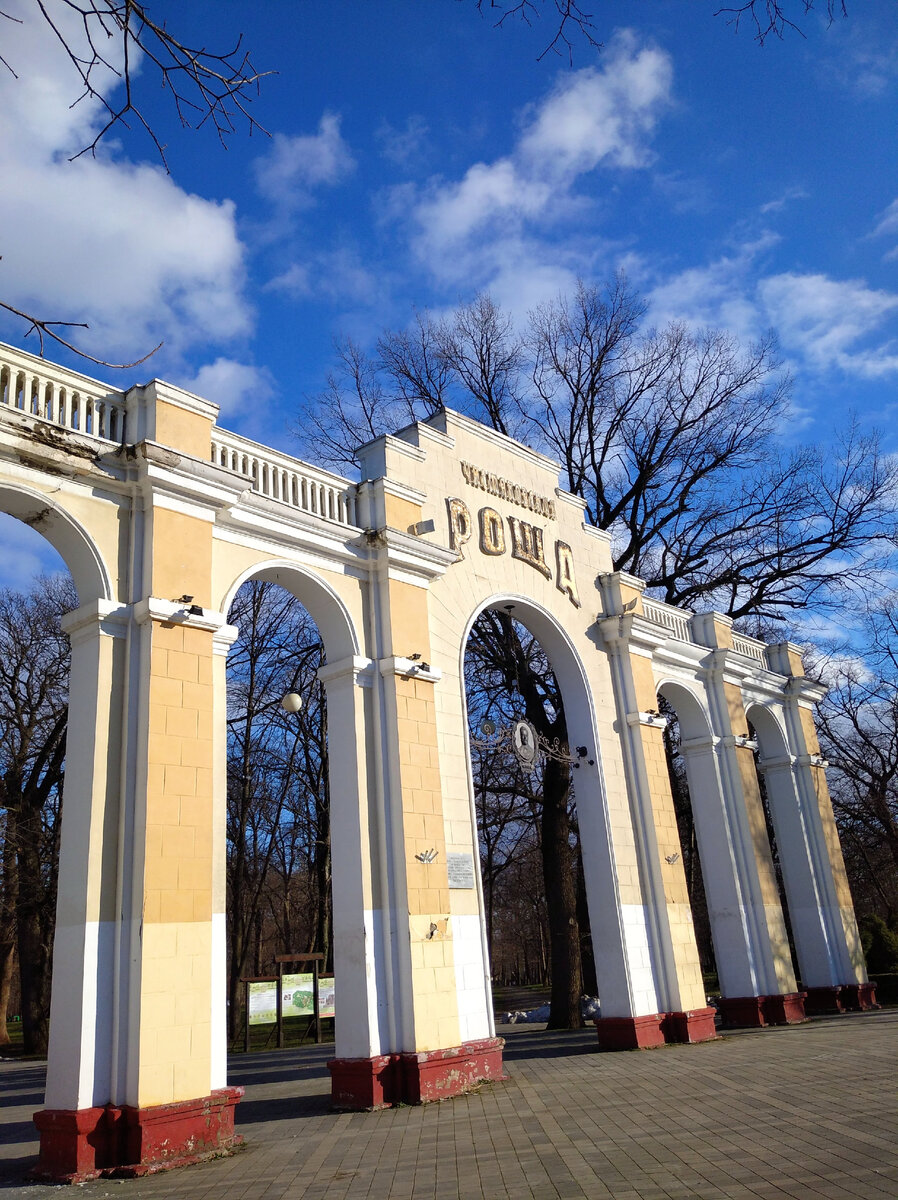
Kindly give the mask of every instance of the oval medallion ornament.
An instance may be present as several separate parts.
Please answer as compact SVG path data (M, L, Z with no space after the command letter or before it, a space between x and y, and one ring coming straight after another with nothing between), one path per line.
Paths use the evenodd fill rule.
M525 720L520 720L515 723L513 730L512 742L515 755L522 766L532 768L535 764L538 754L537 734L533 726Z

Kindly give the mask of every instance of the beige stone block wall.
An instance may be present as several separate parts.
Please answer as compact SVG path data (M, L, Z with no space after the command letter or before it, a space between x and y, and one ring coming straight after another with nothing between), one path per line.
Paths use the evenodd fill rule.
M151 630L144 879L139 1066L139 1104L153 1105L202 1096L209 1092L211 1054L212 858L212 632L156 621Z
M399 675L391 677L396 708L401 794L401 808L405 856L415 1038L415 1050L422 1051L458 1045L460 1040L456 991L440 770L433 682ZM433 861L423 862L415 856L433 852Z
M211 606L211 578L212 560L211 525L192 516L157 507L153 513L154 556L152 566L152 595L167 600L175 600L183 594L193 594L194 602L204 607Z

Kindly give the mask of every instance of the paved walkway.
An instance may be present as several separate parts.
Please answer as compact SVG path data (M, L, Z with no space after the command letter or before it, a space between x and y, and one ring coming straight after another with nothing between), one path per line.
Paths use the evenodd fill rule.
M331 1114L327 1106L326 1047L233 1059L230 1081L247 1087L237 1116L247 1147L231 1158L133 1181L94 1181L80 1189L90 1200L176 1197L180 1200L357 1200L452 1200L607 1197L617 1200L738 1200L897 1199L898 1188L898 1009L814 1020L807 1025L738 1032L715 1043L619 1054L596 1052L594 1032L557 1034L510 1026L506 1051L508 1082L482 1086L478 1093L422 1108L403 1107L371 1114ZM1 1062L4 1125L0 1129L0 1196L44 1200L59 1190L20 1181L36 1146L29 1114L42 1103L43 1065Z

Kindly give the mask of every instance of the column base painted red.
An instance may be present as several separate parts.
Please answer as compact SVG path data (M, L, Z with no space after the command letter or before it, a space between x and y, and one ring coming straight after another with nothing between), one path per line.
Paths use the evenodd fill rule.
M600 1017L595 1020L598 1036L599 1045L602 1050L614 1051L653 1048L666 1044L663 1028L664 1014L659 1013L634 1017Z
M228 1153L244 1139L234 1132L234 1107L243 1095L243 1088L223 1088L199 1099L144 1108L109 1105L80 1110L43 1110L34 1114L34 1122L40 1134L39 1160L31 1175L35 1178L58 1183L78 1183L101 1176L134 1177Z
M760 996L747 996L743 997L722 997L719 1002L719 1012L724 1026L728 1028L745 1027L762 1027L767 1024L763 1002L765 998Z
M824 987L808 987L806 993L805 1009L808 1015L821 1015L841 1013L845 1010L841 997L842 989L840 985Z
M840 1000L844 1007L849 1010L860 1010L864 1011L877 1009L881 1007L876 998L876 984L871 982L843 985Z
M464 1093L483 1080L503 1080L502 1059L503 1039L493 1038L468 1042L456 1047L423 1052L407 1052L364 1059L335 1059L327 1063L332 1078L332 1107L355 1111L381 1108L400 1103L422 1104Z
M725 1027L734 1028L738 1027L759 1028L768 1025L778 1025L800 1023L806 1020L804 1001L805 992L796 993L741 997L728 997L720 999L719 1010Z
M701 1009L684 1012L673 1012L666 1014L662 1028L668 1043L679 1043L692 1044L715 1039L717 1035L715 1024L716 1010L712 1007L706 1007Z
M770 995L762 998L764 1015L768 1024L773 1025L780 1025L805 1022L806 1018L804 991L795 993Z
M714 1020L716 1012L712 1007L686 1012L659 1013L634 1017L601 1017L595 1020L600 1049L611 1051L654 1048L668 1044L703 1042L717 1037Z

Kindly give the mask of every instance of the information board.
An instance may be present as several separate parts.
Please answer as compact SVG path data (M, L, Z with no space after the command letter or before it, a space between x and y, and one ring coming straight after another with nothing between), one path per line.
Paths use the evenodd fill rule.
M273 1024L277 1022L277 981L264 982L248 982L249 1004L248 1024L252 1025Z

